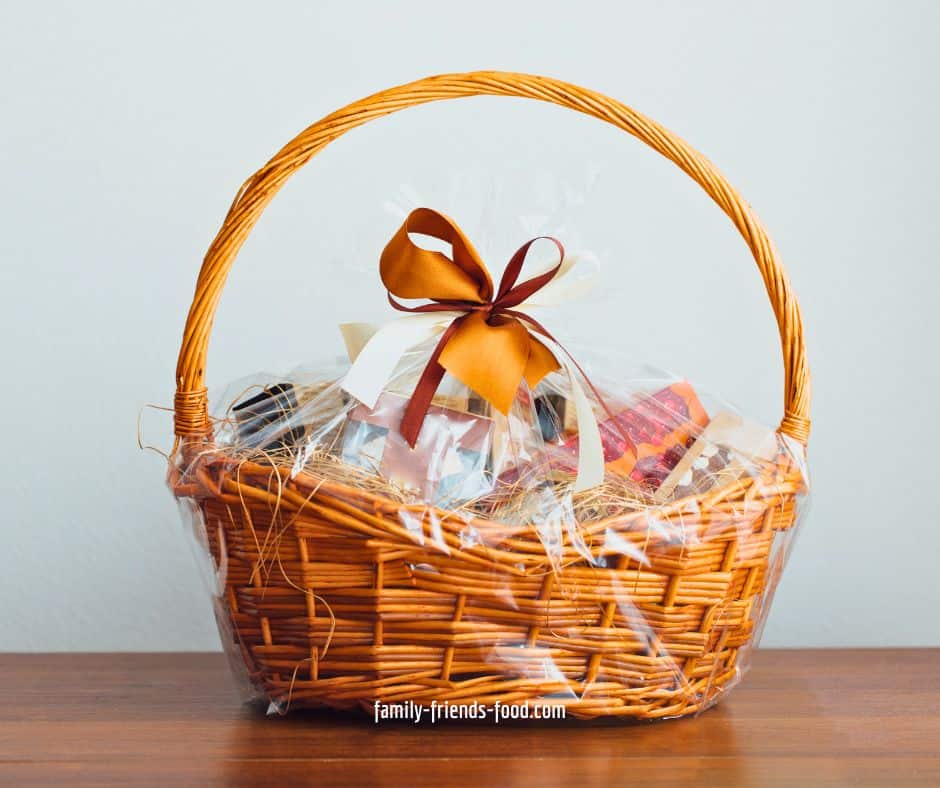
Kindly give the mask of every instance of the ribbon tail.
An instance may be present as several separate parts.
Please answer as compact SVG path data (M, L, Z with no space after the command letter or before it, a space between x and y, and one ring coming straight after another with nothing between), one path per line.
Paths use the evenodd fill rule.
M441 353L466 317L464 316L453 321L442 334L416 385L402 418L399 431L410 447L414 448L434 396L446 372L439 360Z
M350 363L354 363L364 347L375 334L379 330L379 326L369 323L341 323L339 328L342 335L347 353Z
M341 384L341 388L371 409L375 407L379 397L391 378L402 356L411 348L438 332L441 328L461 313L455 312L437 312L410 315L387 323L376 329L363 345L361 341L365 333L362 324L347 324L341 327L352 363ZM353 355L358 346L358 352Z
M508 312L521 319L537 332L540 342L554 355L555 359L565 370L571 385L579 436L579 447L578 470L574 491L579 492L589 489L602 483L605 475L604 451L598 424L589 399L579 381L579 377L585 381L600 404L615 423L619 424L604 399L578 364L563 346L536 320L526 312ZM635 450L635 446L623 430L621 431L626 444Z
M556 354L567 374L570 383L575 409L579 440L579 450L577 474L574 486L574 492L586 491L603 483L605 474L604 453L598 424L591 403L578 379L579 375L578 371L563 352Z
M571 398L574 403L579 447L577 474L573 488L574 492L586 491L603 483L606 471L605 466L603 445L597 420L591 403L579 379L585 374L558 342L548 334L539 331L539 341L547 347L564 370L568 378L571 389ZM533 320L533 325L539 325Z

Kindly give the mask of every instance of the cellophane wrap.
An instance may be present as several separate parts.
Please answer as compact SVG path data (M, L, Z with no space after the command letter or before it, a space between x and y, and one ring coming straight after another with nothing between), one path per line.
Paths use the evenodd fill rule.
M246 669L250 685L281 711L292 705L373 706L376 700L436 699L442 677L455 702L561 703L588 717L628 708L668 716L706 707L737 681L758 638L809 490L802 447L680 378L651 370L620 376L581 359L604 402L593 402L604 446L605 483L583 492L573 490L579 444L571 422L569 380L556 371L531 390L522 385L508 414L499 413L460 383L444 378L413 449L396 432L404 406L434 347L427 343L406 354L375 408L368 408L341 389L343 368L250 378L232 385L220 398L212 443L184 444L175 454L171 481L205 554L224 645ZM638 447L636 461L624 462L623 433Z
M223 643L250 696L266 699L274 712L301 707L361 708L374 715L379 704L563 708L569 718L681 716L708 708L741 679L758 638L808 500L809 487L804 447L680 376L649 368L632 368L608 347L569 347L580 367L603 452L602 483L583 490L576 483L582 448L571 376L559 368L531 387L523 380L505 414L449 374L435 391L414 447L399 432L405 410L436 348L436 335L406 349L376 403L362 403L343 389L350 359L239 380L216 394L210 435L180 442L171 458L169 483L189 523L213 597ZM579 251L584 271L594 258Z

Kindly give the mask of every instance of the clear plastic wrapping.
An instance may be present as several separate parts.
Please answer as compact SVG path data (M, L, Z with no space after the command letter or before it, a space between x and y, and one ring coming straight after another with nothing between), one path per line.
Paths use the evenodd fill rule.
M183 443L172 458L171 483L213 560L218 616L225 645L245 665L252 686L279 711L300 706L363 707L372 715L393 704L557 707L570 716L668 717L705 709L739 680L757 639L808 493L803 446L751 420L689 382L651 369L619 374L609 355L578 359L594 387L589 396L604 450L604 482L587 490L575 489L580 446L569 378L561 370L550 373L531 389L523 382L506 414L448 375L436 392L413 449L399 432L403 411L435 347L433 339L412 348L401 358L374 409L343 391L344 367L256 377L229 386L214 414L214 440Z

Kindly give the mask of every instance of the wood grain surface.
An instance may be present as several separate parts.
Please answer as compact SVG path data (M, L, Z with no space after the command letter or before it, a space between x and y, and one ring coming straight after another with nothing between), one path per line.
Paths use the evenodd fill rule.
M940 649L884 650L761 650L743 684L716 708L694 718L652 723L438 723L374 723L368 716L305 712L283 718L266 716L263 707L241 704L224 658L218 654L108 654L0 655L0 783L14 785L83 784L103 785L391 785L395 786L506 785L566 786L635 784L738 785L940 785Z

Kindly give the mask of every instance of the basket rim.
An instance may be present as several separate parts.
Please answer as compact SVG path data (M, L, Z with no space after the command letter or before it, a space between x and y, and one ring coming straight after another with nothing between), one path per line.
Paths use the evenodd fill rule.
M575 544L569 529L562 529L560 543L552 554L543 545L535 521L513 524L487 519L485 515L401 501L276 463L264 465L228 454L223 446L205 450L183 471L173 465L168 482L174 496L203 502L213 498L243 509L252 500L266 503L270 511L290 515L290 522L300 520L305 509L365 536L391 538L407 548L430 548L490 564L496 563L514 574L525 575L538 568L544 568L555 558L564 561L585 559L582 548ZM757 519L786 499L797 496L807 488L802 470L782 452L774 461L765 463L773 477L745 476L701 493L666 503L591 520L578 521L578 539L588 541L590 553L597 558L623 554L623 545L606 544L610 533L644 548L712 543L736 534L743 519ZM466 539L468 528L480 539L472 545ZM603 539L598 545L593 542L594 536Z

